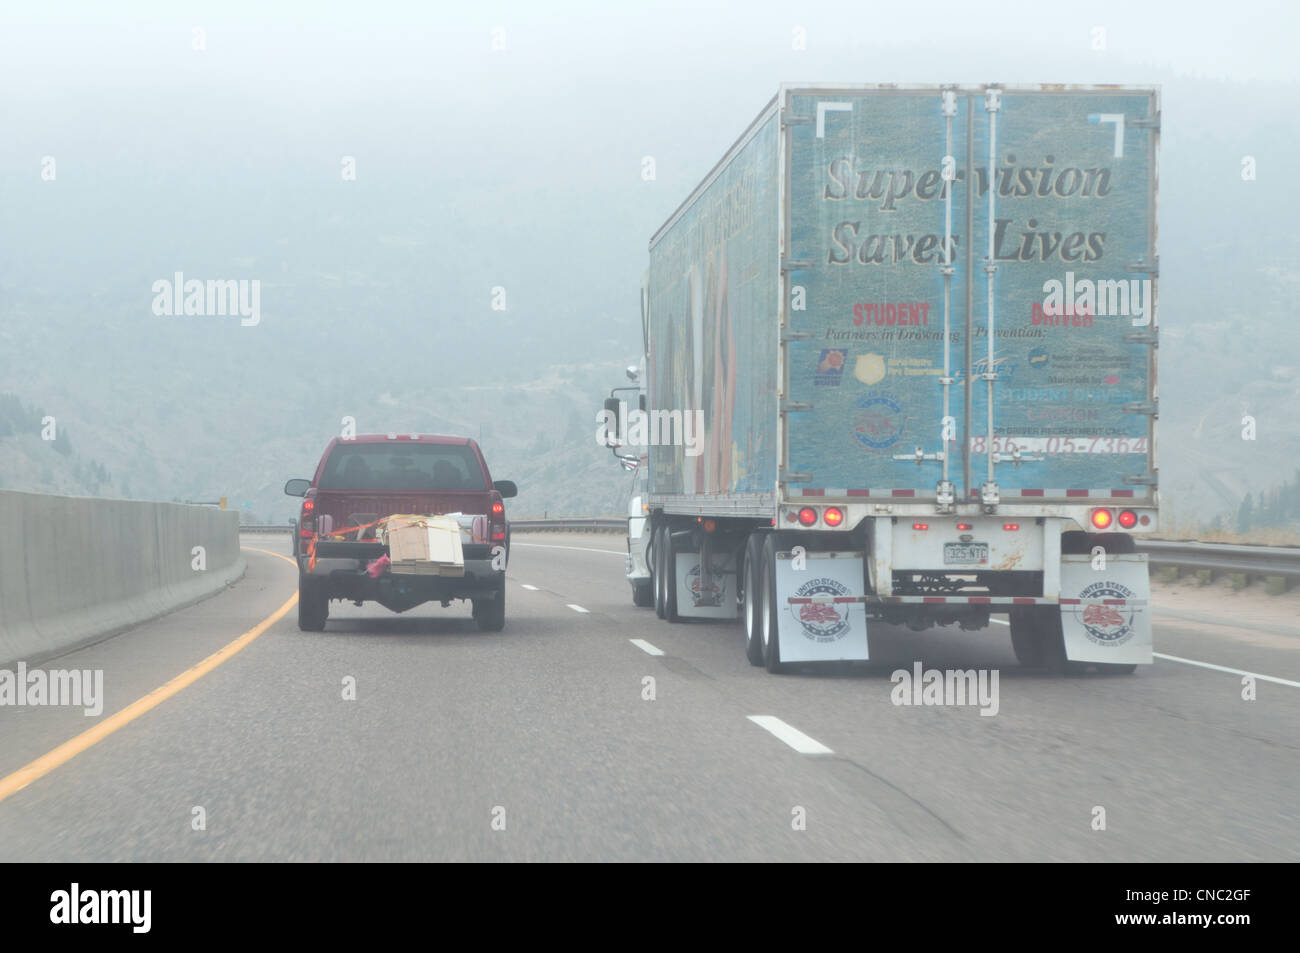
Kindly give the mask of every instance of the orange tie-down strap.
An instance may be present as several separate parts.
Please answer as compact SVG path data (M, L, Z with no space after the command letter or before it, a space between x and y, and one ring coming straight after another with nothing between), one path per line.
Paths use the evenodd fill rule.
M398 518L406 520L409 525L417 525L428 529L428 525L424 517L413 518L409 517L386 517L373 522L332 531L322 537L320 533L314 533L308 544L309 566L309 571L314 570L317 561L316 552L316 542L323 537L327 539L342 536L386 523L391 519ZM490 540L481 538L471 530L470 534L472 542L479 543L486 543Z

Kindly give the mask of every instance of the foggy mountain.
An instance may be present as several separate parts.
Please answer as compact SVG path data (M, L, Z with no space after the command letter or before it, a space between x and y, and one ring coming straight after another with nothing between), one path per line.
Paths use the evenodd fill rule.
M0 487L156 499L229 500L257 520L286 520L297 508L280 490L286 477L309 476L325 444L351 416L361 432L448 432L480 437L495 477L520 483L514 516L617 514L627 493L626 476L595 439L595 410L640 350L638 294L648 240L785 80L847 81L1155 82L1163 84L1160 202L1160 464L1166 517L1191 525L1237 509L1243 495L1279 485L1293 474L1300 437L1300 332L1289 307L1300 287L1291 171L1299 157L1289 104L1296 87L1270 76L1237 83L1125 53L1141 44L1114 27L1108 51L1088 48L1089 19L1052 21L1050 36L1077 35L1072 43L1014 57L1006 45L983 52L939 36L925 49L888 42L866 28L842 28L829 12L807 19L808 49L791 50L789 18L782 8L757 8L742 42L717 20L597 18L578 36L527 12L502 16L505 49L492 49L494 22L398 24L326 34L285 25L261 35L224 27L215 12L195 50L195 25L139 18L108 48L43 22L10 23L0 49L0 395L53 417L75 442L72 455L41 439L25 411L0 436ZM154 314L154 282L185 278L261 281L259 318ZM1244 415L1256 418L1258 440L1241 440ZM1256 179L1242 179L1244 156L1256 160ZM764 36L771 55L754 57L755 35Z

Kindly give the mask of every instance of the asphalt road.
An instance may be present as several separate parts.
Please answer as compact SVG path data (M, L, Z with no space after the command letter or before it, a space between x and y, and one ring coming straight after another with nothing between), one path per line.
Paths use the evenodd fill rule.
M1162 659L1132 676L1059 678L1020 671L1004 624L979 632L873 628L871 664L775 676L747 664L738 623L665 623L631 605L618 536L519 534L513 542L505 632L479 634L465 608L422 607L406 614L334 604L324 633L298 632L293 609L226 661L0 802L0 860L899 860L1225 861L1300 860L1300 634L1157 614L1157 652L1298 683L1258 682L1256 700L1243 701L1240 675ZM199 604L42 666L104 670L106 703L98 719L77 709L0 707L0 780L146 695L260 624L296 593L296 568L284 559L288 537L247 536L247 576L226 591ZM975 707L894 706L890 673L917 660L933 668L994 668L1000 675L999 713L987 718ZM802 753L750 717L772 716L830 752ZM1105 830L1093 829L1098 807L1105 810Z

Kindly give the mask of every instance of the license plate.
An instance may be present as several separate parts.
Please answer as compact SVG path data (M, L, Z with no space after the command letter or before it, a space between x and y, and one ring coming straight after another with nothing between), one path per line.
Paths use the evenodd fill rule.
M987 564L989 557L989 547L987 543L980 542L966 543L954 543L950 542L944 544L944 561L945 565L960 564Z

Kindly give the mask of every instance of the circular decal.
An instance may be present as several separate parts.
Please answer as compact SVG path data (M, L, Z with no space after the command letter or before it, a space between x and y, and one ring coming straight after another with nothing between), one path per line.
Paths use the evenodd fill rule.
M1117 646L1129 641L1134 632L1133 621L1134 609L1127 605L1114 605L1095 604L1082 606L1080 620L1089 639L1098 645ZM1080 593L1080 599L1117 599L1128 600L1134 597L1134 591L1116 582L1107 581L1091 584Z
M806 637L815 642L828 643L842 638L850 628L848 617L851 604L817 603L793 604L790 608L795 619L801 627ZM834 597L851 595L850 589L836 580L829 578L819 578L803 582L795 592L795 597L806 598L822 595Z
M891 396L880 395L859 398L855 403L856 412L853 419L853 435L856 442L866 449L877 451L889 449L899 442L904 433L904 418L900 404Z

